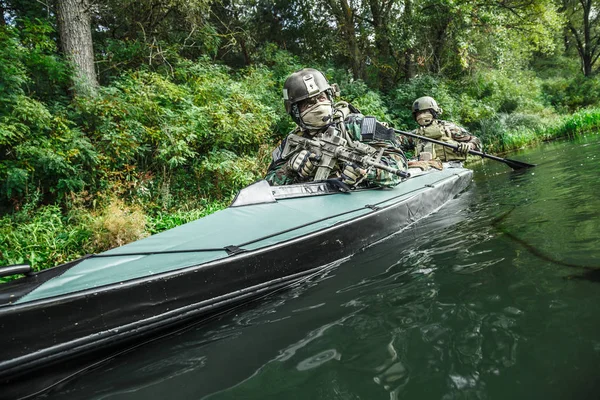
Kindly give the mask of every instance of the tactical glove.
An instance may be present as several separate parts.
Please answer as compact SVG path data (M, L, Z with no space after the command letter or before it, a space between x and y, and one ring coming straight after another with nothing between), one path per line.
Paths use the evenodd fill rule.
M301 177L305 178L310 177L314 170L315 170L316 166L312 161L316 159L317 155L307 150L302 150L291 158L288 164L290 168L298 173Z
M462 142L458 142L457 145L456 153L463 155L467 155L470 149L471 151L472 149L471 144L469 143Z
M341 178L342 182L349 186L353 186L361 182L365 178L367 174L367 170L360 168L357 164L353 163L346 163L342 172Z

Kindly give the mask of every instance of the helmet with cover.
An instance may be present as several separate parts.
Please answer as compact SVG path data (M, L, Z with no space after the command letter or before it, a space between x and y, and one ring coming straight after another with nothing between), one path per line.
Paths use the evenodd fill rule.
M416 114L420 111L431 110L434 117L436 118L441 115L443 111L438 105L435 99L429 96L425 96L419 98L415 100L413 104L412 109L413 118L416 118Z
M318 98L323 92L327 98L326 107L331 107L333 102L334 92L332 87L328 82L324 75L319 71L311 68L305 68L291 74L286 80L284 84L283 91L284 104L287 112L297 124L306 129L316 129L322 127L326 121L324 121L322 126L319 121L317 124L308 122L303 119L303 115L306 116L301 109L300 105L311 99Z

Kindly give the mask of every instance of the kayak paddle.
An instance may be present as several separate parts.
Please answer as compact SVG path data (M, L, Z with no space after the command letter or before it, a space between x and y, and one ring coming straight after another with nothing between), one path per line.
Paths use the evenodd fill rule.
M513 169L516 170L532 167L536 165L520 161L503 158L495 156L482 152L474 150L469 150L468 153L474 155L479 156L483 158L487 158L505 163ZM395 132L400 134L406 136L433 143L453 149L457 150L458 146L453 144L448 143L412 133L398 130L394 129Z

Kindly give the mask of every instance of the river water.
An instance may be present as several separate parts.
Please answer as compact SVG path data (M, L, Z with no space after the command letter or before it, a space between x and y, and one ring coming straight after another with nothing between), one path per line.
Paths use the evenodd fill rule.
M519 173L498 162L474 165L474 180L469 189L433 215L406 230L331 266L317 277L169 337L150 343L80 376L43 397L59 399L492 399L600 399L600 223L600 137L594 135L569 141L550 143L507 156L539 165Z

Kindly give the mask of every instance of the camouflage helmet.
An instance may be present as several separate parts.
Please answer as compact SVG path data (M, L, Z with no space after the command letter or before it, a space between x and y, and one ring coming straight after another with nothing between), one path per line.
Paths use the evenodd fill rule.
M283 89L283 98L286 111L292 118L295 122L302 126L302 122L300 118L300 112L298 107L298 103L304 100L318 95L326 91L331 100L334 94L332 88L323 74L318 70L311 68L305 68L291 74L285 81Z
M443 110L439 107L435 99L426 95L425 97L421 97L415 100L412 107L412 113L414 118L417 112L427 110L431 110L435 118L442 114Z

